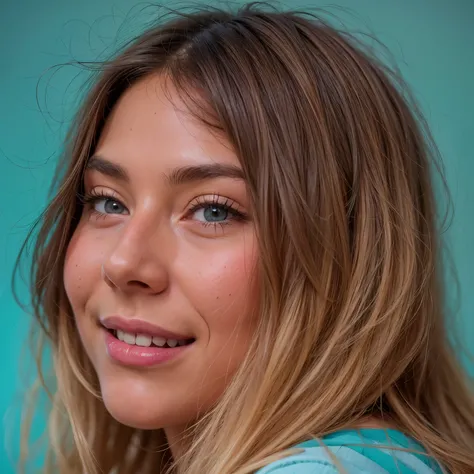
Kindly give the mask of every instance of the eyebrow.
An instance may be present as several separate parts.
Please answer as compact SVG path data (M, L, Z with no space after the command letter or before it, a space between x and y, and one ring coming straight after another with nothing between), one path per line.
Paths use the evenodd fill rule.
M210 180L223 177L235 179L245 180L242 169L234 165L219 163L211 163L207 164L193 165L174 168L170 173L165 175L165 178L168 183L175 186L199 181ZM130 177L125 168L98 155L94 155L89 160L86 167L87 170L94 170L104 175L123 182L130 183Z

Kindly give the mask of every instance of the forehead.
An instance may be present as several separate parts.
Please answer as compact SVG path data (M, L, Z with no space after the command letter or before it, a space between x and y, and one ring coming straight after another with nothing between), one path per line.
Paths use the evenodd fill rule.
M118 101L108 118L95 152L121 164L137 167L141 165L156 167L161 169L184 165L209 163L238 164L239 161L226 138L207 126L190 112L169 80L158 74L142 79L125 91Z

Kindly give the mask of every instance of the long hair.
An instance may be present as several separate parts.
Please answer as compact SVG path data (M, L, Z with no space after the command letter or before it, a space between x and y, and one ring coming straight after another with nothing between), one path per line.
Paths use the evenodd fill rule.
M250 5L235 12L212 9L177 14L144 32L109 61L104 62L68 136L66 150L58 169L54 196L39 222L32 262L32 302L35 318L34 332L41 335L52 352L56 382L51 388L52 405L49 423L49 456L42 472L144 474L160 472L195 474L243 474L255 471L298 442L359 423L368 416L382 419L420 441L452 474L467 473L474 465L474 405L472 393L450 346L445 323L438 222L431 175L437 152L425 123L399 78L352 37L337 30L317 16ZM82 347L62 281L65 252L81 213L82 175L112 108L124 91L144 76L159 73L169 77L192 113L229 140L243 167L251 198L259 249L259 273L261 292L258 326L245 359L217 404L186 432L187 451L180 459L172 459L162 430L142 431L121 425L109 415L101 398L96 374Z

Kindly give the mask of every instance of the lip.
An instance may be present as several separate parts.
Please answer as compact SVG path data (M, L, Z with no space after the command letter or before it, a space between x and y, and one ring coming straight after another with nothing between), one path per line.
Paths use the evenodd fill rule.
M168 339L184 340L187 339L194 339L194 335L176 333L163 328L143 320L135 318L126 318L116 315L102 318L99 319L102 326L109 330L119 330L130 333L146 334L147 335L161 337Z
M150 367L159 365L174 360L178 357L183 355L193 344L171 348L153 347L155 346L146 347L130 345L118 339L112 334L104 328L103 330L107 354L116 362L126 366L139 367Z

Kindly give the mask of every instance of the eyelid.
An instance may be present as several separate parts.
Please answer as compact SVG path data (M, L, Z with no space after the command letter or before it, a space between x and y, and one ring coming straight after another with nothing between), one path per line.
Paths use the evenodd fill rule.
M194 198L188 205L188 207L194 207L198 205L212 205L212 204L225 206L240 212L245 213L240 204L235 200L217 193L211 193L209 194L201 195Z
M210 227L216 231L219 227L223 229L240 222L241 223L247 222L249 219L248 215L242 210L240 205L235 201L224 196L221 196L216 193L212 195L199 196L188 204L188 209L183 217L186 220L198 222L201 228L205 229ZM228 213L225 220L221 221L201 221L196 219L192 219L192 215L209 206L215 206L224 207Z
M189 220L199 210L214 205L225 207L228 211L230 215L226 221L221 221L201 223L203 227L211 226L215 227L229 225L234 221L244 221L248 220L248 214L242 208L238 202L228 197L213 193L214 194L201 195L196 197L188 203L187 208L182 218ZM130 212L128 208L114 190L99 187L95 187L83 193L82 198L83 205L89 205L89 210L98 216L106 218L114 216L129 215ZM107 199L115 201L121 205L126 212L122 214L118 213L109 213L97 211L94 206L96 202Z
M115 191L102 189L97 190L97 186L88 191L84 191L80 196L82 201L88 202L100 199L112 199L121 202L121 199L117 196Z
M130 214L128 207L124 204L122 199L118 196L116 192L112 190L92 188L91 190L83 193L80 197L83 206L88 206L92 208L95 203L101 200L110 200L115 201L121 205L126 210L127 214ZM101 213L93 209L89 209L92 211L105 216L110 215L123 215L121 214L109 214Z

